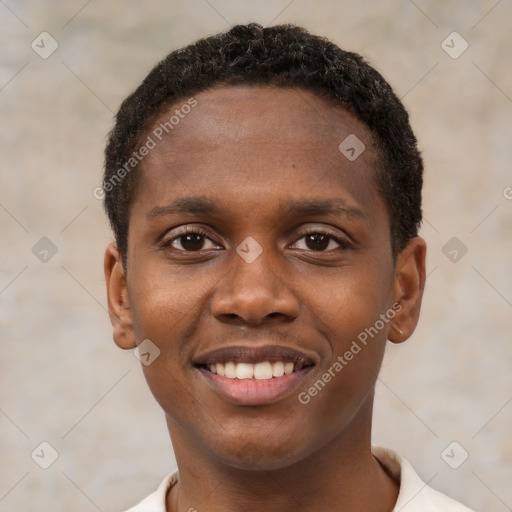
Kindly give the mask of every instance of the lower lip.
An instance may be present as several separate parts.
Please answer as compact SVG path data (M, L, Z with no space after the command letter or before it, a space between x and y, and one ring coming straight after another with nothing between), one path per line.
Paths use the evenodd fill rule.
M227 401L239 406L251 406L269 404L277 401L288 395L297 388L306 375L311 371L313 367L308 367L292 373L292 374L265 380L247 379L230 379L211 372L204 368L199 368L200 372L210 386Z

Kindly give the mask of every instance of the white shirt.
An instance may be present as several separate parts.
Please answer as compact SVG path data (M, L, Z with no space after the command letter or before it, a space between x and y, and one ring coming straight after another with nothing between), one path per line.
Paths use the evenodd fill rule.
M461 504L433 489L423 482L408 462L394 451L373 445L372 452L381 463L400 484L399 494L392 512L474 512ZM156 491L135 506L125 512L166 512L166 496L169 488L178 481L178 472L176 471L165 478Z

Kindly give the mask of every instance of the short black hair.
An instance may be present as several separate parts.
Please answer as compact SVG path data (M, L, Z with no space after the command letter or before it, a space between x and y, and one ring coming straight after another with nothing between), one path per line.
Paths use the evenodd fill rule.
M252 23L247 25L237 25L226 32L202 39L171 53L153 68L141 84L121 105L105 151L105 168L103 182L104 206L110 221L120 253L125 265L128 243L129 213L139 174L137 161L132 161L133 170L126 164L142 144L152 124L165 109L178 102L214 86L262 86L298 88L313 92L342 106L353 114L370 129L377 149L380 163L376 173L376 181L386 205L390 220L390 233L393 256L397 255L412 237L417 236L422 217L421 194L423 175L423 161L417 147L417 140L410 126L408 113L385 79L358 54L343 50L325 38L313 35L303 28L289 24L267 27Z

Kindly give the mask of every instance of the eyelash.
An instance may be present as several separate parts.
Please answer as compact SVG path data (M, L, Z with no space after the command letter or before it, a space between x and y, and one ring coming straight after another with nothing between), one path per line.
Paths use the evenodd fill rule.
M295 244L300 240L309 235L316 234L325 235L331 240L337 243L339 247L333 250L348 250L353 248L353 245L345 239L339 238L324 230L318 229L314 229L304 233L293 243ZM203 236L212 242L215 243L210 237L208 232L198 227L185 227L180 233L172 238L163 241L162 248L172 247L173 242L189 234L195 234ZM200 250L196 251L190 251L172 248L177 251L185 253L190 252L200 252ZM316 251L310 250L311 252L324 253L332 252L332 249L328 251Z
M163 241L162 248L166 248L171 246L174 241L178 240L183 237L190 234L197 234L209 239L214 243L211 239L208 232L198 227L185 227L179 234L169 239ZM196 252L194 251L190 251L175 249L180 252Z

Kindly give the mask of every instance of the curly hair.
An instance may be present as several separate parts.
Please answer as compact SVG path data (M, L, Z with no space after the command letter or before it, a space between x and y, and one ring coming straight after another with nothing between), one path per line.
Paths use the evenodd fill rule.
M408 113L385 79L358 54L343 50L325 38L310 34L306 29L292 25L280 25L265 28L258 24L236 25L226 32L202 39L171 53L155 66L135 91L124 100L119 110L105 150L105 167L103 180L104 206L125 265L128 242L129 212L138 180L137 164L127 173L125 164L139 147L158 116L177 102L214 86L261 86L299 88L313 92L323 98L331 100L354 114L372 133L380 161L376 174L376 183L384 199L390 219L391 244L394 257L402 250L410 239L416 236L422 219L421 196L423 177L423 161L417 147L417 140L410 126Z

